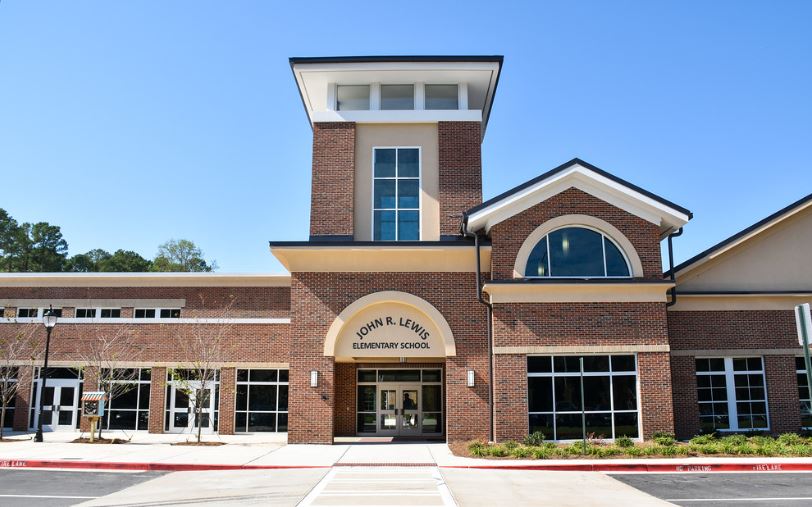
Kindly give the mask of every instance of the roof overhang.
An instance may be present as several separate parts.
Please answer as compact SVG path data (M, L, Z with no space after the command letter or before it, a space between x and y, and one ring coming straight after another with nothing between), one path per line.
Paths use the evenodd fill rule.
M290 275L266 274L188 273L5 273L0 275L0 287L290 287Z
M466 212L467 227L470 232L483 230L487 233L495 225L544 201L570 188L577 188L615 206L658 226L663 237L680 228L693 217L690 211L585 162L578 159L573 159L567 163L481 204Z
M481 121L483 134L488 121L503 61L503 56L358 56L354 57L290 57L290 63L310 124L319 121L343 121L376 122L374 113L385 113L385 118L395 117L402 121L424 122L450 120ZM335 111L328 102L329 87L333 84L374 84L449 83L450 84L465 83L467 87L468 111Z
M797 201L713 246L676 266L673 270L677 278L684 276L688 273L734 249L785 221L812 207L812 193ZM670 271L665 274L670 276Z
M476 250L472 242L431 242L388 244L377 245L372 242L361 242L338 244L302 242L270 242L270 251L289 272L472 272L476 272ZM480 272L490 271L491 249L490 245L483 245L480 250Z

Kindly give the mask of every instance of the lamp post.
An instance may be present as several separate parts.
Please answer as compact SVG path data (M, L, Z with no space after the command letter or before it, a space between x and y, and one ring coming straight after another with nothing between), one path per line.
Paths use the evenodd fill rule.
M38 414L37 418L38 422L37 429L34 440L36 442L43 442L43 434L42 430L43 424L43 420L42 415L44 402L43 395L45 391L48 372L48 362L50 339L51 333L57 322L57 316L53 311L51 306L43 316L43 323L46 329L46 343L44 361L44 365L40 372L39 401Z

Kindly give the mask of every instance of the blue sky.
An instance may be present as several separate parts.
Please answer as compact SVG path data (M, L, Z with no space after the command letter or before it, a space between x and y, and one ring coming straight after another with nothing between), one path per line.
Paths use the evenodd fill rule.
M483 150L484 192L486 199L576 156L693 210L695 218L675 244L678 261L686 258L812 191L808 154L812 141L812 1L554 2L258 2L240 1L38 2L5 0L0 3L0 205L21 221L47 221L61 226L73 255L95 248L135 250L148 257L169 237L195 240L224 272L277 272L283 270L268 252L267 240L303 240L308 235L311 132L288 65L287 57L381 54L503 54L505 63Z

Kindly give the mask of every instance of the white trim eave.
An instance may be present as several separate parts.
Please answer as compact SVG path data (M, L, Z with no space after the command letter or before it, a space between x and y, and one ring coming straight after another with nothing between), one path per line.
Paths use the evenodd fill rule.
M361 124L378 123L436 123L442 121L465 121L482 122L482 111L478 110L364 110L362 111L313 111L312 116L312 122L353 122Z
M695 270L709 261L713 260L779 224L787 220L808 208L812 206L812 200L807 202L770 221L729 243L711 252L678 271L674 273L677 278Z
M689 216L656 200L578 164L571 167L555 174L468 216L468 226L471 231L483 229L487 232L495 225L570 188L577 188L615 206L656 225L663 231L680 228L690 220Z
M290 287L290 275L266 274L187 273L1 273L0 278L0 287Z
M173 324L222 324L226 325L239 324L290 324L290 318L168 318L164 319L158 318L107 318L103 319L67 318L60 318L57 325L70 324L91 324L98 325L131 324L145 325L150 324L154 325ZM41 323L43 319L37 318L0 318L0 324L22 324Z

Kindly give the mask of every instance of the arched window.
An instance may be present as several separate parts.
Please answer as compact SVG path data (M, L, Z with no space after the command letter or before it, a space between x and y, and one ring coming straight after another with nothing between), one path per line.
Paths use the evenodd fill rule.
M602 233L585 227L565 227L551 232L542 238L531 251L525 270L526 277L630 277L630 268L625 256L618 246L608 237Z

